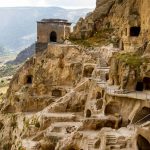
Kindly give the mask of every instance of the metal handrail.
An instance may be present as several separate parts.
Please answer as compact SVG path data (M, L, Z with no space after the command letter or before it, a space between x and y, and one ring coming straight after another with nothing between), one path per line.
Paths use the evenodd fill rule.
M136 122L135 125L137 125L137 123L141 122L143 120L149 116L150 116L150 114L147 115L141 119Z

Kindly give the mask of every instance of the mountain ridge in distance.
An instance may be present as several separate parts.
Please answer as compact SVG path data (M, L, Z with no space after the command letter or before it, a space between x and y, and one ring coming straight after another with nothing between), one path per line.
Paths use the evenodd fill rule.
M67 9L59 7L0 7L0 18L3 18L3 22L0 26L0 44L16 53L21 52L19 51L27 47L36 41L36 22L44 18L55 18L66 19L72 23L76 23L79 18L82 17L86 16L87 13L92 11L92 9L82 8L84 9Z

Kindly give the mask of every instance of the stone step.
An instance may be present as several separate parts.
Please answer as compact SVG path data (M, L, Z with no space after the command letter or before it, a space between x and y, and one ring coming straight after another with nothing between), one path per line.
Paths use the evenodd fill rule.
M73 118L76 116L74 113L45 113L45 111L42 115L47 117L54 118L70 118L68 119Z
M66 134L62 132L58 133L59 132L48 132L50 133L46 133L45 132L44 137L46 137L50 138L57 137L57 139L61 139L68 135L69 134Z
M116 144L117 145L112 145L108 147L112 150L120 150L120 145Z
M89 140L88 145L88 150L93 150L95 142L95 141L96 140L93 139Z
M108 67L104 67L98 66L95 68L102 71L109 71L110 69L110 67L106 66Z
M84 123L78 122L54 122L56 123L52 123L51 126L56 127L61 127L74 126L79 126L83 124Z
M115 135L106 135L106 145L113 145L117 143L117 137L116 139Z
M116 138L116 136L114 135L106 135L106 137L111 138L111 137Z
M105 137L108 139L116 139L116 137Z
M79 119L81 118L77 118L75 114L73 113L47 113L45 112L39 115L42 119L42 126L44 126L44 128L48 128L51 123L54 122L79 122Z
M46 130L45 134L48 135L50 135L52 133L58 133L59 134L60 133L67 134L71 133L75 131L81 126L82 126L83 123L79 122L55 122L57 123L52 123L50 127Z
M36 150L40 148L40 143L35 141L33 141L29 139L25 139L23 140L22 141L22 146L24 149L31 150Z

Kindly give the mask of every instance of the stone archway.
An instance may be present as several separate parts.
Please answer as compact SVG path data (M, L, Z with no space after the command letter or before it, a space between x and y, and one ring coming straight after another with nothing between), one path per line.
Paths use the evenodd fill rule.
M61 97L62 95L62 91L58 89L54 89L53 91L52 89L52 96L57 97Z
M57 42L57 33L54 31L53 30L50 34L50 42Z
M137 142L138 150L149 150L150 148L150 144L147 139L146 140L143 136L139 135L137 139Z

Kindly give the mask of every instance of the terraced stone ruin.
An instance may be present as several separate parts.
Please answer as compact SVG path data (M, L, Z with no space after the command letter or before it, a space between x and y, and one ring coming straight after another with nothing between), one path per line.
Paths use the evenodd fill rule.
M5 150L150 150L150 24L150 19L149 15L150 11L150 0L97 0L96 9L85 18L81 18L74 28L74 32L70 36L71 42L65 40L69 37L63 37L60 42L56 40L57 29L55 35L53 30L44 36L45 28L40 26L40 30L37 43L37 50L35 55L20 68L11 81L7 94L0 106L0 149ZM93 43L89 46L82 44L88 40ZM74 43L80 43L82 41L81 46ZM66 25L66 21L63 21L63 25ZM69 31L69 27L67 27L67 34Z

